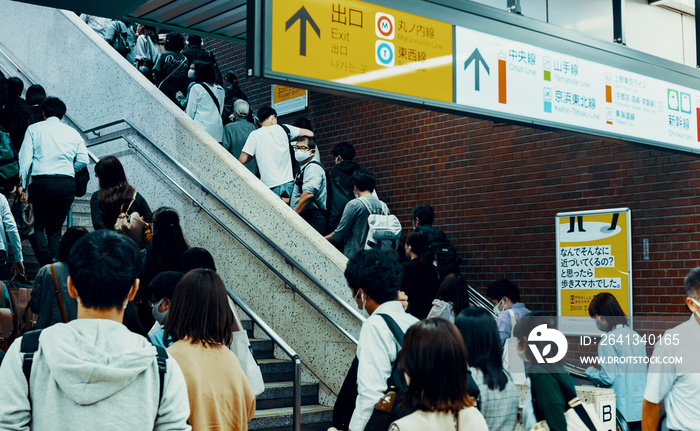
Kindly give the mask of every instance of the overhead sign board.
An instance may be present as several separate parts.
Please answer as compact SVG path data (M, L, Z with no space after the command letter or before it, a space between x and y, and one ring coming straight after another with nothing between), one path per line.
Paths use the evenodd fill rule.
M453 42L452 26L446 23L356 0L329 2L325 0L287 0L272 2L271 71L292 75L300 75L321 80L451 103L453 96L452 78Z
M323 88L337 92L346 92L429 108L486 116L499 121L512 121L606 136L700 153L700 73L690 68L611 44L589 40L590 45L562 35L566 30L507 14L494 18L499 12L482 6L478 14L471 14L452 5L410 0L402 2L345 0L329 2L325 0L255 0L262 25L256 40L265 43L252 44L252 58L260 57L259 75L312 88ZM406 10L391 9L385 5L399 5Z
M278 116L280 116L306 109L308 100L308 90L280 85L273 85L271 90L272 108L276 111Z
M559 324L559 330L567 335L600 335L601 331L596 326L588 311L588 306L595 295L602 292L612 293L631 322L632 312L631 245L631 213L628 208L622 209L572 212L557 214L555 219L557 264L557 293Z

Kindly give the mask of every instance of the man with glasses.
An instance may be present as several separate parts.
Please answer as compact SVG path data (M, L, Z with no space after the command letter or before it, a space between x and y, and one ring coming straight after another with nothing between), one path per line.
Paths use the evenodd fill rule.
M300 169L295 179L290 201L290 206L299 214L317 231L322 235L326 235L327 227L327 221L325 216L327 195L327 187L325 170L319 162L313 161L317 148L314 138L302 137L297 142L295 152L295 158L300 165Z

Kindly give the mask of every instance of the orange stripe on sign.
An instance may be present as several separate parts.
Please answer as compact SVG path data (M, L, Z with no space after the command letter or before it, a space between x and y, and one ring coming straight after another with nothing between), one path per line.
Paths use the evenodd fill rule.
M498 60L498 70L499 76L498 80L499 84L499 103L505 104L507 103L506 92L506 60Z
M700 142L700 108L696 108L697 127L698 137L698 142Z
M610 85L606 85L606 102L611 103L612 103L612 88Z

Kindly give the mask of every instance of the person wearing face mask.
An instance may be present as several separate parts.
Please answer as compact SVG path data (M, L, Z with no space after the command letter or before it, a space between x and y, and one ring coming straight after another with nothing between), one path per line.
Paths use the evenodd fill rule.
M594 381L606 386L612 386L615 392L617 409L622 413L628 424L630 431L641 431L642 407L643 395L646 382L647 372L646 365L642 362L636 363L615 363L606 359L616 357L633 357L642 358L646 356L645 347L642 343L633 344L633 340L641 338L639 334L630 328L625 314L617 300L613 295L607 292L596 294L589 305L589 315L594 318L598 329L604 333L610 334L607 339L624 340L620 343L598 343L598 356L602 359L600 363L601 368L589 367L584 374Z
M164 340L164 327L168 317L168 313L171 306L171 300L176 286L183 276L182 272L166 271L157 275L152 281L149 286L149 290L152 294L149 303L152 309L152 314L156 322L149 335L150 340L153 345L166 348L173 342Z
M354 160L356 153L354 146L346 142L340 142L333 148L332 153L335 163L335 165L328 171L329 187L328 206L329 210L328 219L329 228L333 230L337 227L342 216L345 205L354 198L353 191L353 187L350 183L350 177L356 170L360 168L359 164Z
M506 279L501 279L492 283L487 290L487 295L495 305L493 310L497 318L497 323L502 343L504 343L510 337L515 324L519 319L530 312L520 301L520 294L519 287L511 281Z
M300 169L296 177L290 200L290 207L322 235L326 235L327 225L325 214L327 192L325 171L320 163L313 160L317 147L314 138L305 137L298 140L295 151L295 158L300 165Z
M221 143L223 139L223 125L221 115L223 107L225 95L224 89L215 82L215 72L212 63L195 62L196 66L194 76L195 83L189 90L185 112L193 119L211 136L218 142Z
M412 325L419 320L406 312L397 298L402 278L402 267L394 256L375 249L358 251L349 261L344 273L356 304L367 318L361 328L357 350L357 394L355 402L351 404L352 413L339 414L330 430L345 429L360 431L364 430L375 405L383 395L387 387L386 383L398 354L399 349L386 320L393 320L403 333ZM346 417L350 417L348 425Z
M698 360L700 356L700 267L691 270L684 280L686 297L684 302L692 314L687 321L665 332L662 337L658 337L649 367L642 409L642 430L647 431L656 430L659 422L659 404L664 401L666 416L666 428L670 430L700 430L700 410L697 405L700 398L700 364ZM675 357L679 360L668 360Z

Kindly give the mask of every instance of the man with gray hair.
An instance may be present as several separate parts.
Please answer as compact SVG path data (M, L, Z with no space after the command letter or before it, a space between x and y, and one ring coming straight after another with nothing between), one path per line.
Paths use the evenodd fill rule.
M692 313L690 319L673 328L666 331L663 336L657 337L657 341L649 366L642 411L642 431L656 431L659 421L659 404L664 400L666 415L666 428L670 430L700 430L700 411L697 407L700 400L700 364L697 359L700 355L700 268L694 268L685 278L686 297L684 303Z
M233 110L234 122L227 124L224 128L223 142L222 143L223 147L238 159L240 156L244 145L248 137L252 131L256 130L256 126L246 119L250 110L250 106L248 102L242 99L237 99L234 103ZM258 176L258 168L256 160L254 159L245 165L254 175Z

